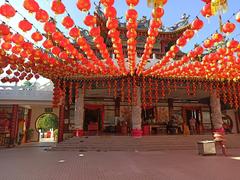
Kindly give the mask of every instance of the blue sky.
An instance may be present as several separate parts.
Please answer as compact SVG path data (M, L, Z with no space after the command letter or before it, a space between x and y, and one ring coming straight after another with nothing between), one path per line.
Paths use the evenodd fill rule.
M191 21L198 15L200 11L204 4L201 0L169 0L165 7L164 5L165 14L162 19L164 26L170 26L177 22L180 18L183 13L191 15L190 20ZM205 24L204 28L191 40L183 50L187 52L192 49L195 43L201 44L200 43L218 28L218 17L212 17L208 20L200 15L199 17L204 20ZM81 12L77 9L76 4L77 0L62 0L65 5L67 10L78 26L84 27L83 20L86 15L86 13ZM14 7L14 8L20 12L43 33L42 24L35 20L34 15L30 15L23 7L23 0L8 0ZM69 32L65 30L60 23L62 19L66 14L58 16L55 16L52 12L50 8L51 0L37 0L41 8L48 11L51 16L57 18L55 19L59 22L57 26L65 33ZM229 7L228 12L223 15L223 23L230 18L234 12L240 11L240 0L229 0ZM136 8L139 14L139 17L146 16L150 19L151 13L151 8L147 7L147 0L140 0ZM115 0L114 6L117 10L119 17L124 16L127 9L128 8L126 4L125 0ZM17 22L22 19L20 16L15 16L12 20L8 21L9 24L17 29L16 26ZM240 33L240 24L236 22L237 28L235 31L230 37L234 37ZM91 12L93 12L94 8L93 2L99 3L99 0L92 0L92 7ZM0 0L0 6L6 1L4 0ZM231 20L236 23L235 16ZM29 34L24 34L29 40ZM240 35L235 38L240 40ZM0 19L4 19L1 16ZM40 43L36 45L42 45Z

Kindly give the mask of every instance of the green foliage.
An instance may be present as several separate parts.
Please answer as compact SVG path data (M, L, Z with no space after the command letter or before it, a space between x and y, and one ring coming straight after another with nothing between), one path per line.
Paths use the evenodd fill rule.
M40 116L38 120L36 125L37 129L40 129L45 132L51 130L49 129L53 128L53 130L57 129L58 125L58 122L56 116L52 114L42 114L44 115Z
M29 81L25 81L22 86L26 88L31 88L33 85L34 84Z
M55 129L53 133L54 137L57 138L58 136L58 129Z

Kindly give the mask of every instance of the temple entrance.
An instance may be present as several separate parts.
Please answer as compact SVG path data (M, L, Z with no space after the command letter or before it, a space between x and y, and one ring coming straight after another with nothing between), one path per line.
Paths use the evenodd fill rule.
M84 131L88 132L89 135L96 135L103 130L104 124L104 106L102 105L85 105L84 122L83 127Z
M39 136L38 135L39 142L55 142L57 141L58 131L58 119L56 115L52 113L45 113L38 117L38 118L36 122L36 128L38 132Z
M192 134L200 134L202 131L202 121L201 108L195 107L197 108L193 107L187 107L189 108L184 108L183 111L184 111L183 114L185 114L184 121L185 121L187 126L188 126L191 133Z

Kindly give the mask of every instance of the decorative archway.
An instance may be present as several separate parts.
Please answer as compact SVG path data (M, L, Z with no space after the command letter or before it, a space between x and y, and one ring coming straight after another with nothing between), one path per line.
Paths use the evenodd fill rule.
M39 116L38 117L35 122L35 130L37 131L38 135L38 141L41 142L42 142L41 139L44 138L48 138L43 141L50 141L48 142L56 141L58 133L58 116L56 114L52 113L44 113Z

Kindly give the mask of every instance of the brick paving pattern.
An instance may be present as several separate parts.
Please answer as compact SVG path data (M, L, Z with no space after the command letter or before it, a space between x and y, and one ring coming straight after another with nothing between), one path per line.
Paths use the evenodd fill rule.
M233 149L229 150L229 156L225 157L221 155L213 156L199 156L196 151L190 150L176 150L164 151L142 152L94 152L58 151L60 152L48 151L44 151L44 148L38 147L22 147L24 148L6 149L0 149L0 180L176 180L239 180L240 162L240 154L239 149ZM83 154L84 156L80 158L79 154ZM64 162L59 162L60 160L64 160ZM237 157L234 159L231 157Z

